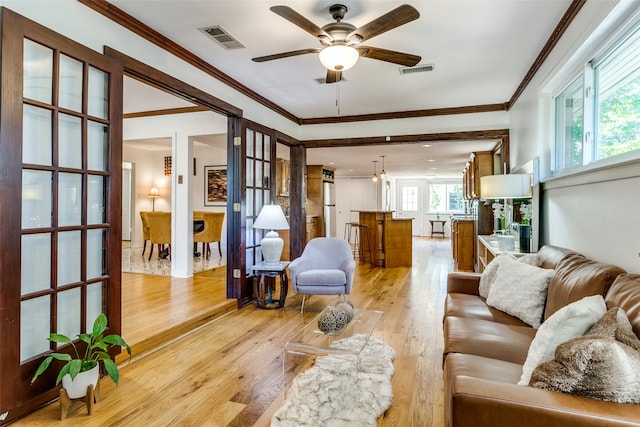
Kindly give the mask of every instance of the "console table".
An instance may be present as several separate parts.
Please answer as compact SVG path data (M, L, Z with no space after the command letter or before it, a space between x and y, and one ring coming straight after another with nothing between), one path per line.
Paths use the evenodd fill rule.
M446 220L429 220L431 227L431 236L429 237L433 237L435 233L436 234L441 235L444 239L445 235L445 226ZM437 224L439 224L440 225L439 230L434 229Z
M283 308L288 291L288 283L287 268L290 262L269 263L262 262L253 266L253 273L261 277L254 279L254 294L258 308L266 309ZM276 278L279 278L280 288L278 298L274 299L276 288Z
M497 236L479 235L477 243L477 272L482 273L488 264L498 255L502 253L507 253L518 257L526 255L517 249L513 251L503 251L499 250Z

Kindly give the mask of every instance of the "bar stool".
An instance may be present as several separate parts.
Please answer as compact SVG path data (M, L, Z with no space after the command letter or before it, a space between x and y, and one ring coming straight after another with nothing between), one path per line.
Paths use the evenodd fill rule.
M369 262L372 262L372 255L367 225L354 222L345 223L345 234L344 239L349 243L352 248L354 259L360 259L360 261L365 261L368 255ZM364 240L361 242L360 237L363 235L366 240L366 246ZM361 243L364 244L361 249Z

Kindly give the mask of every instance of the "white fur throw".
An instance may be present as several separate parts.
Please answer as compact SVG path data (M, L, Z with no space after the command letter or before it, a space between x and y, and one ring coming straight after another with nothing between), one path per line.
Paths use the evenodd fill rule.
M353 361L334 355L318 357L314 366L294 378L283 405L279 408L272 418L271 423L272 427L351 426L376 426L378 417L391 405L392 397L391 377L394 371L392 360L397 356L393 349L377 338L371 337L361 352L357 372L353 368ZM349 348L355 344L361 345L362 340L366 339L366 335L356 335L333 343L332 347Z
M640 342L634 334L624 311L617 307L608 311L589 331L585 336L575 338L558 346L555 353L555 358L538 366L532 373L530 386L544 389L569 393L580 396L623 403L631 403L640 404L640 352L636 349L640 348Z
M539 327L542 321L543 314L547 291L554 270L541 268L518 262L507 257L501 261L496 273L496 277L487 297L486 304L516 317L535 328Z

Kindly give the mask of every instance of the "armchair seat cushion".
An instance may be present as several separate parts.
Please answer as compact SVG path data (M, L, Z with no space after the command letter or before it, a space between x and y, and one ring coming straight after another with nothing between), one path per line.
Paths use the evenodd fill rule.
M307 287L308 286L332 286L345 285L347 280L345 272L337 269L312 269L300 273L297 277L297 286Z

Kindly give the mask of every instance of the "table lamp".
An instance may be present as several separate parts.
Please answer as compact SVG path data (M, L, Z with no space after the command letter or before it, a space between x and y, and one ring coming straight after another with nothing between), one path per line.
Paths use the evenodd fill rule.
M274 204L263 206L252 228L269 230L261 241L262 253L264 262L268 264L275 264L279 262L283 250L284 242L275 230L282 230L289 229L289 225L282 210L281 206Z
M152 187L149 192L148 197L152 198L152 211L155 211L155 199L159 197L159 192L158 188L154 187Z
M531 175L527 174L505 174L501 175L491 175L480 177L480 190L481 198L486 199L504 199L503 210L504 208L506 213L507 199L522 198L532 198ZM505 217L505 222L508 230L510 225L511 219L507 222Z

